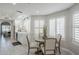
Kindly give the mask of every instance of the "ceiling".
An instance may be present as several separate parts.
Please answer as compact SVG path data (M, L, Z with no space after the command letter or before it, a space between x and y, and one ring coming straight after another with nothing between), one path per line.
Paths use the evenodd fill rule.
M18 3L14 4L10 3L0 3L0 16L12 16L10 17L22 14L29 15L44 15L52 13L66 9L72 6L74 4L72 3ZM24 13L16 12L19 11L23 12Z

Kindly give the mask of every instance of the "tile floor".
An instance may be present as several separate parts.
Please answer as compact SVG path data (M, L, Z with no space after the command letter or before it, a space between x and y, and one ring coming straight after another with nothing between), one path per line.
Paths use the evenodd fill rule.
M27 46L23 44L24 45L21 45L13 46L11 42L10 38L4 38L3 35L0 39L0 55L27 55ZM75 54L70 51L70 50L63 48L61 50L61 55L70 55ZM31 50L31 51L30 55L34 55L35 50Z

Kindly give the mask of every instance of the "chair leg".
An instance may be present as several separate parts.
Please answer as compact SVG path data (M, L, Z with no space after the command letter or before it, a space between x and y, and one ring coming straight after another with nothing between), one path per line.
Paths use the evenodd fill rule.
M60 47L57 49L59 50L59 54L61 54Z
M56 55L56 50L54 50L54 55Z
M29 47L28 50L28 56L30 52L30 51Z
M57 53L57 48L56 46L55 53Z

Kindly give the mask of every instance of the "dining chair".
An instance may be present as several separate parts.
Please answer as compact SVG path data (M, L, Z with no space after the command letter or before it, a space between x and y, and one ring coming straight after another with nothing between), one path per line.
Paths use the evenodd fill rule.
M28 50L28 56L29 54L31 49L38 49L38 44L36 42L32 42L32 44L29 40L28 34L26 37L27 38Z
M56 51L58 48L59 54L61 54L60 48L61 42L61 38L62 38L61 34L57 34L56 36L57 40L56 45Z
M51 54L55 55L56 53L56 40L57 42L56 38L44 38L44 47L42 48L44 55L53 55Z

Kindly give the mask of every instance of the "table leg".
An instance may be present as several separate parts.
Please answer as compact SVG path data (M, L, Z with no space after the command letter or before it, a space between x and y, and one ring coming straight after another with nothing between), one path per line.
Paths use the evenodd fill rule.
M39 44L39 48L37 48L37 52L36 50L35 54L42 55L43 55L43 52L41 48L41 41Z

